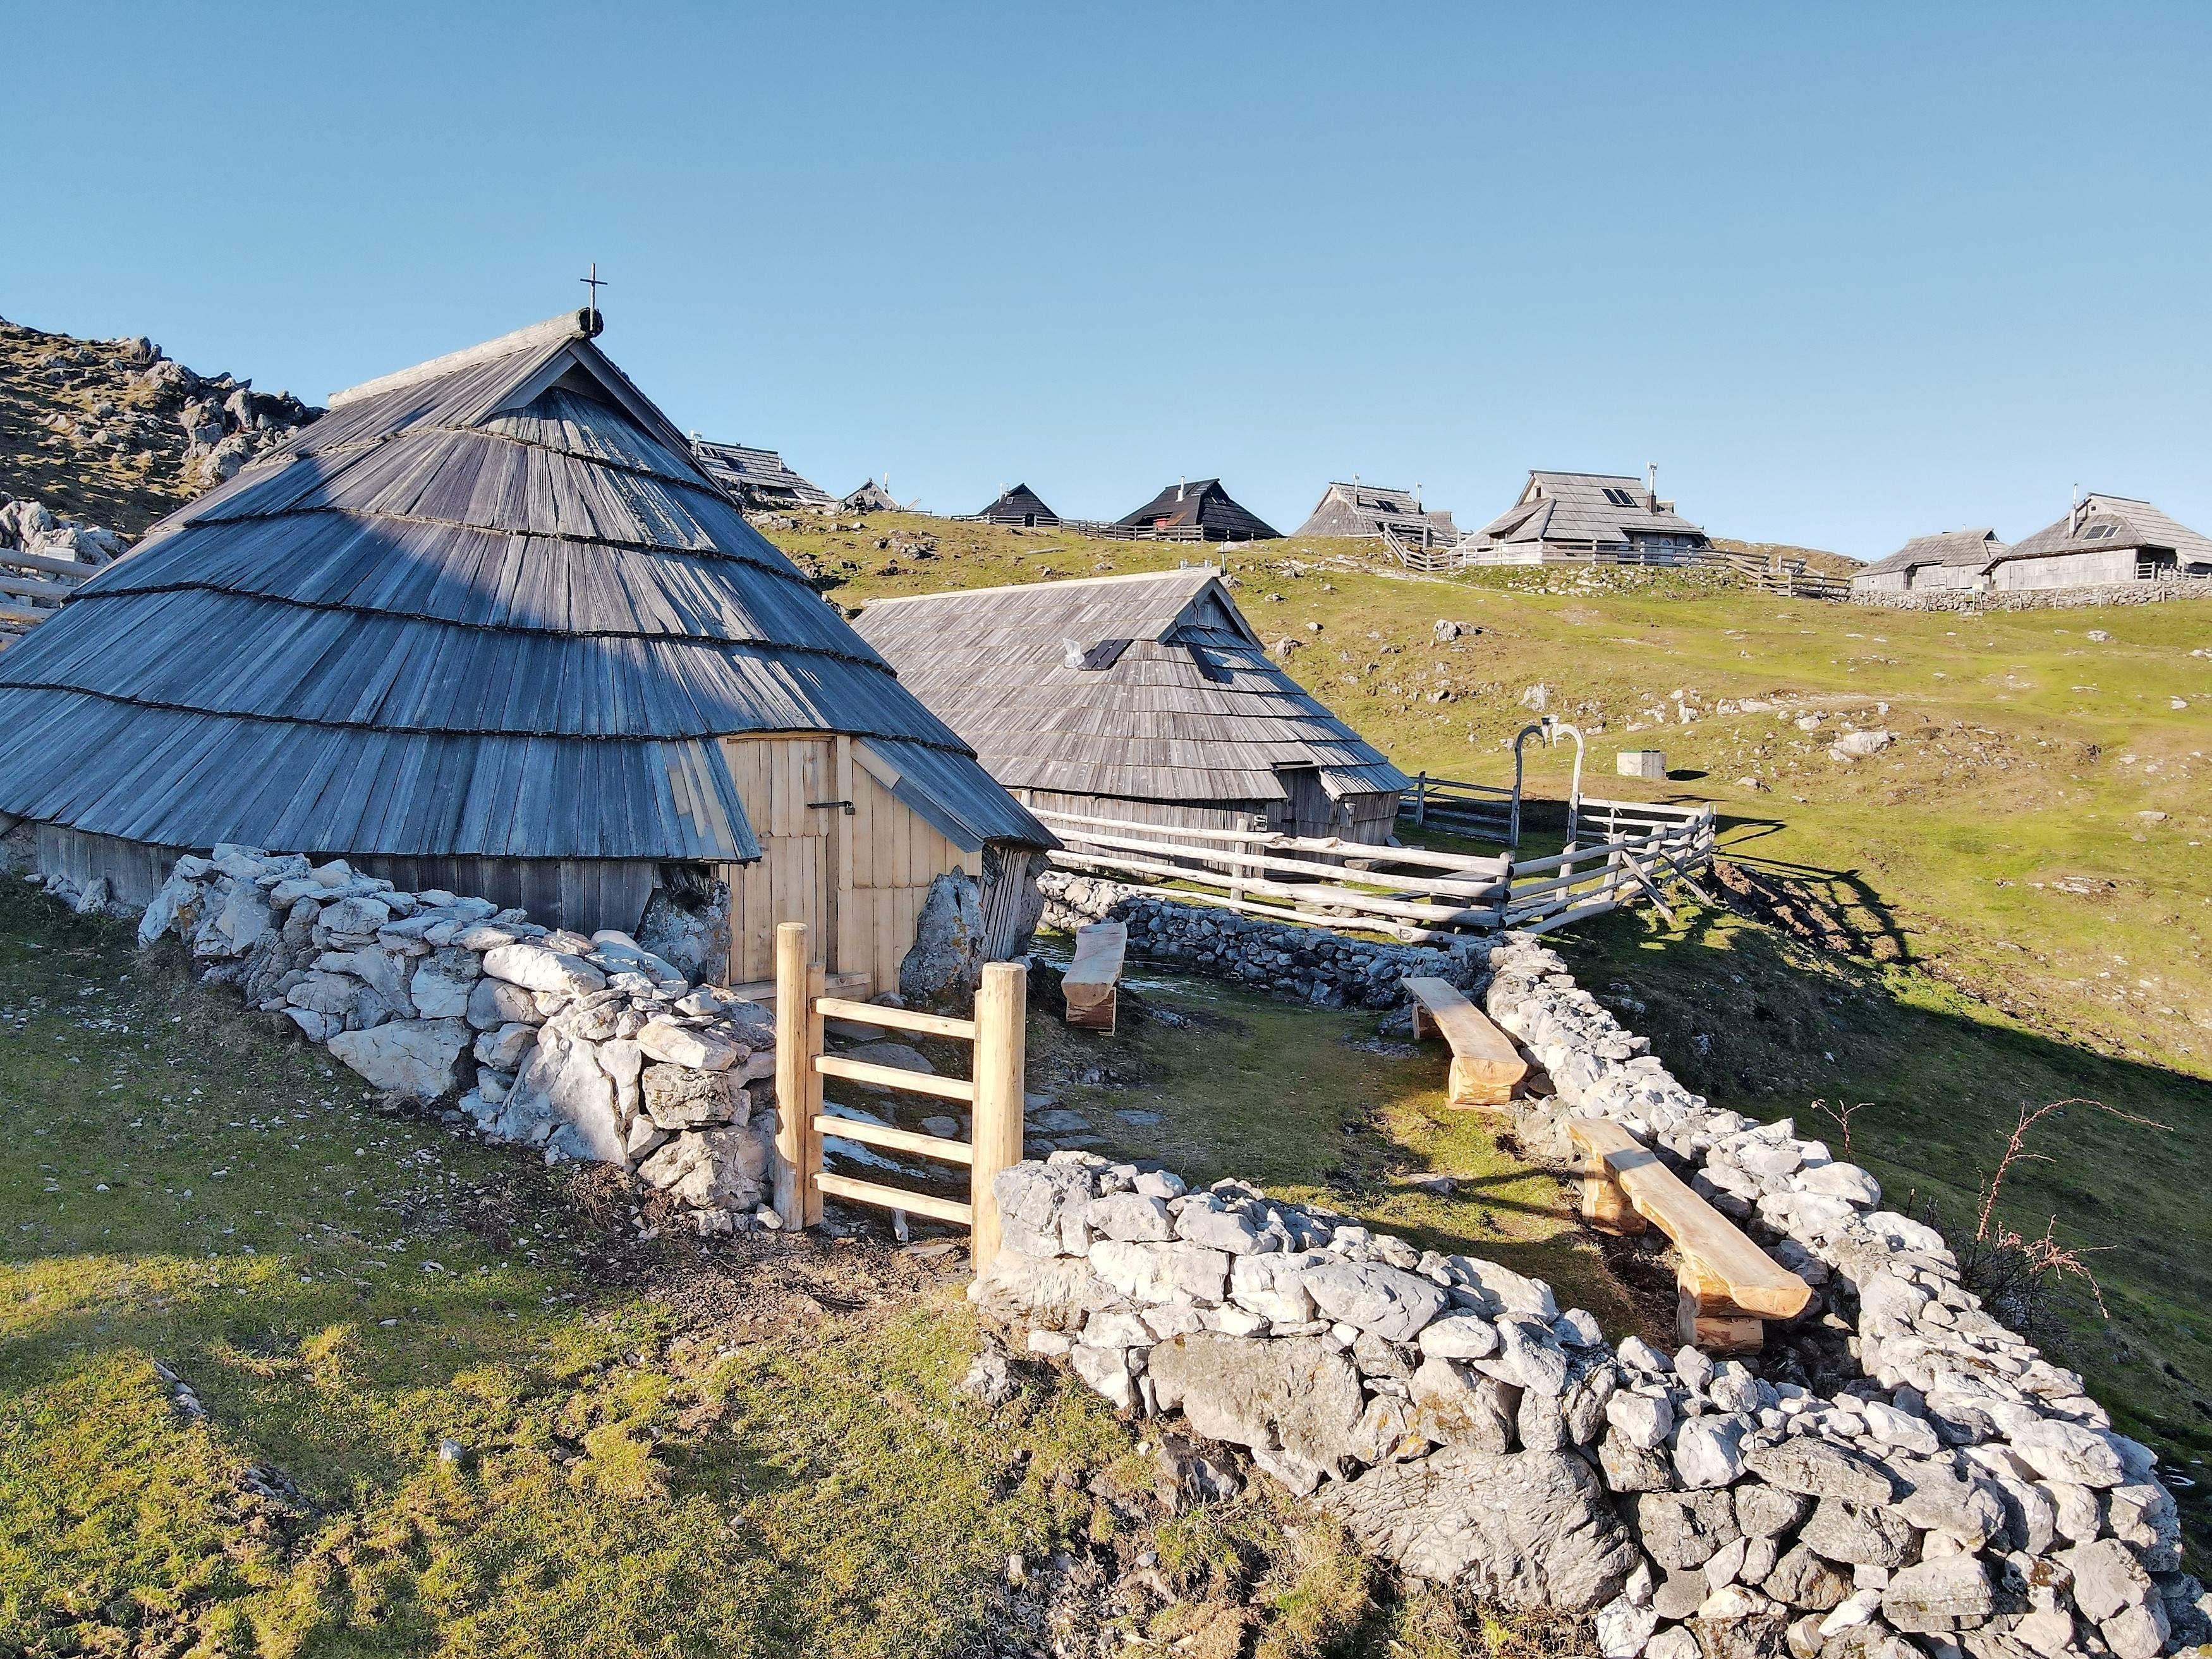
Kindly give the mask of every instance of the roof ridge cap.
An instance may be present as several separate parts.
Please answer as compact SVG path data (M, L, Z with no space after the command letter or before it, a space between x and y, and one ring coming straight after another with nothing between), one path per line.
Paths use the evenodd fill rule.
M563 313L497 337L329 394L326 406L334 409L526 351L578 338L590 339L599 331L600 318L594 311L582 309Z

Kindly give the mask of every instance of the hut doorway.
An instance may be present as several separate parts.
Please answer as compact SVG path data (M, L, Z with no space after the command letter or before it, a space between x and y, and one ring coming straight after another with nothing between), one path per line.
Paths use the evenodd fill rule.
M756 863L729 866L726 873L731 892L731 983L747 984L774 977L775 927L780 921L804 921L825 953L827 971L839 973L838 880L851 789L837 787L841 769L849 781L850 759L840 768L838 750L849 738L726 740L728 768L755 829L763 854Z
M1334 805L1322 783L1319 769L1314 767L1279 768L1274 773L1286 796L1280 805L1281 821L1274 826L1279 832L1302 836L1322 837L1334 833Z

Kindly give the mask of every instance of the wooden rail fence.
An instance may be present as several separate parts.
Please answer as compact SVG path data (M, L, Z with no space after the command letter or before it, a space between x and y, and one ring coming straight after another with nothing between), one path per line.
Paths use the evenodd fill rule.
M1516 840L1520 797L1518 788L1439 777L1422 772L1415 775L1412 786L1401 793L1401 812L1409 813L1415 827L1432 826L1452 832L1496 840L1511 847Z
M787 1229L818 1225L824 1196L965 1225L970 1230L970 1269L980 1276L1000 1253L1002 1231L992 1184L996 1175L1023 1158L1027 971L1012 962L986 964L972 1019L892 1008L824 995L825 969L811 959L806 924L784 921L776 927L776 1147L772 1206ZM824 1114L822 1080L828 1076L957 1103L970 1109L971 1130L966 1141ZM830 1017L972 1044L970 1079L945 1077L825 1054L824 1024ZM822 1168L824 1134L969 1168L969 1198L964 1200L830 1172Z
M1624 833L1541 859L1474 855L1259 832L1172 827L1032 809L1063 843L1051 861L1064 871L1106 876L1149 895L1224 908L1275 920L1376 933L1408 944L1513 927L1539 933L1646 896L1665 908L1661 886L1676 877L1688 878L1712 857L1714 815L1711 806L1585 802L1607 812L1650 814L1639 827L1620 816Z
M5 649L38 623L54 616L60 604L95 572L94 567L70 560L0 548L0 650Z

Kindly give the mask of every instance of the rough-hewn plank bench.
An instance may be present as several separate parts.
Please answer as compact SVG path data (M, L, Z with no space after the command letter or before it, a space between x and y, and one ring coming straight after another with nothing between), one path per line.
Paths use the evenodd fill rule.
M1448 1105L1461 1108L1503 1105L1509 1102L1530 1068L1510 1040L1449 982L1435 977L1407 976L1401 983L1413 1000L1413 1031L1416 1041L1440 1035L1454 1051L1449 1075Z
M1798 1275L1778 1264L1618 1123L1601 1117L1577 1116L1568 1120L1569 1133L1584 1156L1582 1180L1582 1214L1597 1230L1617 1234L1641 1233L1648 1222L1659 1225L1677 1248L1680 1340L1712 1352L1755 1352L1763 1343L1765 1320L1793 1318L1810 1300L1811 1289Z
M1066 1022L1070 1026L1112 1033L1115 1029L1118 1004L1118 982L1122 973L1127 939L1127 925L1118 921L1085 925L1077 930L1074 957L1062 981Z

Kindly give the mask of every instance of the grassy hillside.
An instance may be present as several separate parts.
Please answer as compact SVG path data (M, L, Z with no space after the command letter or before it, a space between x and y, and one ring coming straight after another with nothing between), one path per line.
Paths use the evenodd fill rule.
M2212 608L2185 605L1957 618L1768 598L1707 574L1529 570L1425 579L1373 566L1359 544L1291 540L1228 555L1238 599L1267 640L1287 641L1291 671L1409 771L1510 782L1510 740L1540 703L1588 733L1589 793L1714 800L1740 915L1687 902L1674 927L1646 911L1615 916L1561 941L1584 977L1692 1084L1720 1103L1842 1140L1842 1127L1814 1103L1852 1108L1852 1147L1900 1203L1972 1224L1977 1192L2024 1107L2085 1097L2170 1127L2146 1129L2081 1107L2042 1124L2030 1163L2007 1178L2005 1216L2028 1235L2055 1217L2061 1238L2087 1248L2112 1318L2078 1281L2060 1301L2072 1354L2133 1429L2183 1461L2212 1455L2212 1285L2203 1267L2212 1212L2197 1173L2212 1156L2212 799L2205 789L2212 716ZM1173 566L1207 551L917 520L869 519L866 529L779 534L852 607L875 595ZM1649 786L1613 775L1617 750L1663 748L1670 781ZM1565 796L1569 751L1531 747L1530 794ZM1831 758L1835 738L1853 726L1897 734L1887 750L1856 762ZM878 541L933 539L926 558ZM1466 630L1439 642L1437 620Z

